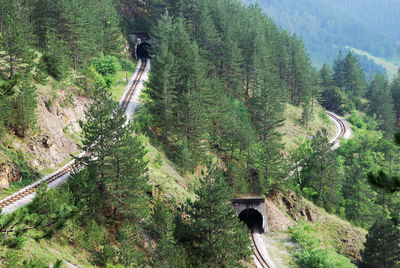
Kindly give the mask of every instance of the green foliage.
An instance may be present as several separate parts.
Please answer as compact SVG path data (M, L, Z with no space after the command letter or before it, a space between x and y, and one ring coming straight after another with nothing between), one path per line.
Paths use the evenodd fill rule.
M300 267L309 268L334 268L338 267L343 268L355 268L356 266L351 263L349 259L337 253L331 248L322 248L318 239L312 234L310 226L305 224L299 224L295 226L290 228L291 237L300 247L299 251L295 253L296 258L297 258L296 262Z
M327 110L343 115L353 110L354 109L353 105L351 101L347 96L347 94L336 87L332 87L334 88L327 88L323 91L322 96L322 104Z
M370 82L368 96L370 101L369 112L371 115L375 114L378 124L378 128L383 131L385 138L391 139L394 133L395 120L395 116L392 96L389 85L387 79L380 73Z
M36 240L49 237L57 230L63 227L67 219L71 218L77 211L76 207L71 204L70 196L68 192L60 196L53 190L47 191L47 183L42 183L39 188L33 201L29 206L18 210L10 214L0 216L0 244L13 248L19 248L27 238L32 238Z
M350 115L347 119L353 126L361 129L374 130L378 129L377 128L377 122L376 122L374 117L370 117L364 114L358 113L356 111L352 111Z
M128 218L132 221L143 222L148 214L146 204L148 198L146 194L149 189L147 182L148 178L145 174L147 170L147 163L143 158L145 154L144 148L138 138L132 135L132 124L126 124L126 118L118 104L112 101L109 94L101 90L96 92L93 105L85 113L86 121L81 123L83 136L81 149L87 152L87 156L77 159L80 166L86 166L86 168L73 177L70 181L70 186L74 193L76 200L84 199L87 213L95 218L104 216L107 210L107 206L113 206L112 214L116 217Z
M365 249L361 252L362 257L362 261L360 262L359 267L364 268L371 268L375 267L390 268L400 267L400 250L399 246L400 240L400 232L399 227L392 220L386 219L381 218L376 221L369 230L365 244Z
M225 182L221 172L211 165L209 170L202 181L200 187L196 192L198 199L193 202L188 199L185 211L187 217L182 222L178 221L178 226L175 232L175 236L184 243L190 258L192 264L198 267L208 267L216 265L220 267L228 266L231 267L239 266L237 261L250 257L250 242L247 229L238 219L235 212L228 202L232 197L232 192L229 186Z
M110 87L114 81L114 77L116 73L120 70L121 70L121 66L119 61L116 57L112 56L102 56L98 58L92 59L91 64L100 75L102 75L106 83L107 87Z
M122 243L117 253L118 262L126 266L135 267L141 267L145 266L146 262L145 255L138 249L136 245L141 237L142 231L138 226L128 223L119 231L118 240Z
M335 152L331 150L326 130L322 128L322 131L318 131L311 141L312 142L306 142L299 147L293 154L293 160L297 161L297 167L303 167L299 175L298 168L294 175L295 182L300 188L306 196L315 200L319 204L325 207L329 211L334 211L339 205L341 201L341 183L340 178L341 176L340 169L337 168L338 164L335 158L336 157Z
M13 79L16 73L20 73L21 76L28 74L32 69L33 60L35 55L30 47L31 37L29 34L29 28L28 23L22 14L24 14L25 8L18 10L16 5L17 4L11 1L7 1L10 8L11 8L10 12L5 14L1 19L2 29L0 37L0 49L3 53L0 54L0 77L3 79ZM2 3L3 5L7 3ZM21 17L17 19L20 15Z

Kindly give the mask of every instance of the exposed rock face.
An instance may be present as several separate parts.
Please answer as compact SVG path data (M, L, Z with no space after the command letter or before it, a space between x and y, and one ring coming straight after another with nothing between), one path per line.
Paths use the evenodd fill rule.
M79 120L83 120L86 107L90 102L90 98L78 97L74 100L66 104L66 96L61 92L55 100L51 101L48 96L39 96L37 109L38 119L37 124L40 130L36 135L32 137L24 144L13 143L14 147L32 155L32 167L39 170L46 168L51 168L66 160L72 153L76 153L78 149L76 142L70 136L75 133L75 135L81 131L79 124Z
M0 189L8 188L11 182L21 180L22 177L21 176L11 165L6 163L2 163L1 165L0 163Z

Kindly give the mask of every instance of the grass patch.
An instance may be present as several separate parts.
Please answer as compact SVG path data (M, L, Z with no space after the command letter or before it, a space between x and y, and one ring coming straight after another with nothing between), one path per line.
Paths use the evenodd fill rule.
M148 162L149 175L151 183L169 198L174 199L179 203L183 203L189 198L194 200L195 196L193 190L198 183L199 182L193 178L196 177L192 174L187 174L183 176L177 172L178 168L166 157L164 153L152 145L151 144L149 138L146 136L140 135L139 137L142 141L147 151L146 158Z
M329 247L325 247L321 245L321 240L315 236L311 226L307 224L298 224L295 226L290 228L290 233L292 238L299 246L297 251L292 251L292 254L296 257L296 261L299 266L306 268L313 267L352 268L356 268L356 266L350 262L350 260L344 256L337 253L334 249Z
M134 63L134 65L131 71L128 71L128 73L126 76L126 72L123 70L117 72L115 79L115 81L111 87L112 99L115 101L119 101L128 83L134 72L136 65L136 63ZM126 77L127 75L128 80L127 82Z
M283 126L277 129L279 132L283 134L282 140L285 144L286 150L291 148L295 148L299 146L302 142L310 136L314 136L318 129L326 128L328 132L329 137L333 137L335 135L336 131L335 125L331 122L323 107L318 104L314 105L313 120L310 121L308 127L304 126L301 121L302 108L295 106L291 104L287 104L285 111L283 115L286 119Z
M387 60L383 58L371 55L370 53L350 46L347 46L344 48L349 49L353 52L360 55L365 56L369 59L373 60L375 63L375 64L383 66L386 70L390 79L392 79L397 73L398 67L399 69L399 65L398 63L396 64Z
M322 247L331 248L340 253L349 257L354 260L359 258L359 251L364 248L364 243L366 238L367 232L364 228L357 227L335 215L327 213L324 209L317 206L310 201L305 199L302 200L303 205L311 208L319 215L319 219L314 223L310 225L310 229L313 236L319 240Z
M64 237L56 235L49 239L43 239L38 242L30 238L25 241L23 247L20 249L11 249L3 247L0 247L0 267L22 267L22 260L35 260L45 264L45 267L50 267L50 264L54 264L59 259L63 261L62 267L71 267L66 263L69 263L81 267L95 267L89 262L90 258L90 253L80 248L76 248ZM8 263L5 263L7 259Z

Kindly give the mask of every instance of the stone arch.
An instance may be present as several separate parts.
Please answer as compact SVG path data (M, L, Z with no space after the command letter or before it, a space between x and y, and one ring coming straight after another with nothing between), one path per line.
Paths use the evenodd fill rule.
M244 213L251 213L250 217L257 217L257 214L261 216L261 225L260 232L269 232L268 222L266 210L265 199L263 198L239 198L233 200L232 203L237 213L238 217L243 219L244 218L246 214L241 214Z

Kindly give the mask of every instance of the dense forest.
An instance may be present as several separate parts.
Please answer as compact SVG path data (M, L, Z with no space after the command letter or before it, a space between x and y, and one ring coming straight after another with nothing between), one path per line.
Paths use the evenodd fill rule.
M81 122L82 140L80 148L89 154L77 159L79 168L63 188L47 191L43 186L31 204L15 213L0 217L0 244L8 247L0 259L11 266L43 267L39 259L19 260L17 248L23 243L28 231L35 228L34 239L38 240L52 235L62 228L72 228L69 242L90 251L92 263L102 267L117 265L132 267L240 267L251 255L248 231L237 218L229 202L235 195L264 195L279 191L293 192L312 201L353 224L370 230L359 267L399 267L400 148L397 133L400 126L400 73L391 83L381 72L367 80L359 59L351 53L338 53L332 67L325 63L319 71L313 67L302 40L278 27L258 6L248 6L233 0L157 0L152 1L70 0L0 0L0 124L2 133L13 133L22 138L32 134L36 125L37 85L46 83L47 79L68 80L78 88L74 94L92 97L93 103L86 113L86 120ZM148 31L157 44L149 80L143 98L144 106L137 112L134 122L127 124L120 107L109 96L116 70L133 68L121 53L127 45L128 33ZM284 111L288 102L302 109L300 124L307 128L317 103L334 112L347 116L354 129L353 138L342 142L339 149L332 150L326 130L322 129L311 139L287 153L278 128L285 122ZM147 136L152 143L162 149L182 174L200 169L200 182L194 191L197 198L181 204L165 195L154 191L147 175L148 164L145 158L145 148L139 134ZM348 258L305 246L297 257L299 267L328 267L329 263L336 263L337 267L355 267ZM302 167L301 171L289 176L296 167ZM295 236L303 237L300 229Z
M302 38L314 61L319 65L326 61L331 62L339 51L344 49L345 46L351 46L362 50L367 51L373 55L398 62L400 53L399 46L399 39L398 18L399 2L394 0L380 1L375 0L361 1L360 0L354 1L343 0L335 1L328 0L320 1L302 1L286 0L282 1L246 0L242 2L255 4L258 3L263 9L278 25L291 32L296 34ZM364 68L367 73L382 71L381 67L372 64L367 59L363 57L362 62Z

